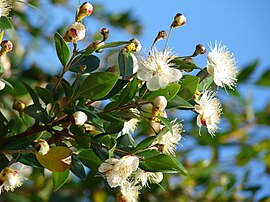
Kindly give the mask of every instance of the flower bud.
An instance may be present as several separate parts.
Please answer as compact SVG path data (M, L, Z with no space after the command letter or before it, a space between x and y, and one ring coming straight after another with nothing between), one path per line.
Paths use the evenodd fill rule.
M107 28L102 28L100 32L103 36L103 40L101 41L104 41L108 39L109 33L109 29Z
M25 103L23 101L19 100L17 101L15 101L12 106L12 108L20 113L24 110L25 106Z
M133 52L139 52L142 48L141 44L136 38L132 38L134 39L131 39L129 44L126 45L123 49L124 51Z
M157 96L153 98L153 103L154 107L162 111L166 109L167 105L167 99L163 96Z
M87 69L87 66L85 65L81 65L80 68L80 72L84 73L83 72Z
M155 172L154 175L151 175L150 181L155 184L156 184L160 183L163 179L163 173L161 172Z
M85 34L86 30L83 24L78 22L74 22L68 29L65 34L64 37L63 37L66 42L69 42L76 43L81 40L85 37Z
M73 117L74 124L77 125L81 125L85 123L88 119L88 117L84 112L80 111L76 111L73 115L72 117Z
M49 144L44 140L42 139L40 139L36 141L37 143L35 146L36 151L40 154L43 155L45 155L49 152L50 148Z
M0 81L0 90L3 90L5 88L5 84L1 79Z
M92 4L89 3L89 2L85 2L80 6L79 11L76 17L76 22L81 21L83 18L91 15L93 11L93 7Z
M5 40L3 41L2 41L0 45L1 45L0 57L4 55L8 52L12 50L13 49L13 45L11 41Z
M172 24L171 23L171 27L176 28L182 26L186 23L186 18L183 14L179 13L177 13L174 18L174 20Z
M197 55L206 53L206 48L203 46L205 45L199 44L195 46L197 47L196 48L192 56L193 57L197 56Z

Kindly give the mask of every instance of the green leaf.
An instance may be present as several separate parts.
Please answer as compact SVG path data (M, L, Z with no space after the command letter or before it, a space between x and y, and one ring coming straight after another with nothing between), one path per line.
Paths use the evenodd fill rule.
M82 73L90 73L97 69L98 68L100 63L100 59L97 57L93 55L81 56L76 57L71 65L71 67L70 71L75 72L81 72L80 68L82 67L80 66L85 66L86 68L84 72Z
M158 96L162 96L166 97L167 100L169 100L173 98L177 94L179 90L181 85L180 85L176 83L172 83L170 84L164 89L162 89L155 91L150 92L147 97L150 102L152 101L154 97Z
M0 30L13 29L14 29L9 19L7 19L9 18L5 16L1 16L0 21Z
M149 150L136 154L143 157L144 157L143 160L140 161L140 168L146 171L155 172L161 172L170 173L179 172L186 176L188 176L188 173L181 163L179 162L177 158L166 154L162 154L158 152L155 150Z
M18 157L18 161L26 165L27 165L37 168L44 168L39 162L34 154L30 153L31 154L24 153L26 154L22 153L20 154L15 158L17 159Z
M72 93L71 92L71 87L69 83L69 82L64 79L62 79L61 82L61 84L64 90L65 94L67 98L70 98Z
M159 116L156 117L160 120L161 120L161 121L171 133L172 135L173 133L172 126L169 119L165 117Z
M52 102L54 98L52 92L49 90L45 88L39 87L37 87L35 88L38 95L41 99L46 105Z
M112 90L118 79L118 76L112 73L106 72L98 72L90 75L85 79L80 89L79 94L80 95L86 98L93 100L97 100L102 98L105 96Z
M79 178L83 180L84 178L85 180L86 175L84 167L82 163L77 157L73 155L72 157L72 161L70 169L72 172L74 174Z
M260 61L256 60L255 61L246 67L242 69L238 77L238 81L239 83L245 81L249 79L249 78L252 74L256 68L259 64L259 62Z
M90 134L85 133L84 127L83 126L71 125L70 128L70 132L75 135L75 140L79 146L86 149L90 148L91 144L91 139L89 135Z
M71 171L67 170L63 172L52 172L53 182L53 191L56 191L60 188L67 182L70 172Z
M79 153L79 158L85 166L89 167L88 168L94 169L98 170L97 169L100 165L102 162L101 160L92 149L88 149L90 150L85 150Z
M0 137L1 137L7 134L9 130L8 125L8 121L1 111L0 112Z
M72 152L69 148L61 146L56 146L58 147L52 147L46 155L42 155L38 153L36 153L36 157L40 164L51 171L56 172L62 172L67 170L70 166L70 165L67 159L72 157L71 156Z
M123 45L129 44L131 42L129 41L119 41L117 42L113 42L107 43L103 45L98 47L97 50L101 49L112 48L117 47Z
M110 91L105 97L101 98L105 100L111 98L124 88L129 81L125 80L119 79L118 80L111 91Z
M185 75L181 80L181 86L179 90L178 95L186 100L189 100L193 98L193 96L195 93L200 79L198 77L189 75Z
M177 95L173 98L174 99L169 100L167 104L167 109L175 108L186 109L193 109L194 107L193 105L188 102L184 99Z
M41 122L45 124L48 124L50 120L50 118L47 112L44 108L41 107L41 105L33 104L34 105L30 105L26 107L23 111L24 112L35 119L37 121Z
M112 121L114 122L110 122L110 123L105 129L106 133L113 134L115 134L121 132L124 126L124 122L122 121L116 121L118 122Z
M5 70L1 64L0 65L0 76L2 76L2 75L5 71Z
M106 145L107 146L109 155L108 158L112 158L114 155L114 151L116 147L117 143L116 138L110 135L104 135L100 140L102 144Z
M65 67L68 61L70 55L70 51L69 48L63 38L60 34L56 32L54 36L55 45L56 49L57 55L62 65Z
M197 90L201 92L204 91L204 90L209 88L213 83L213 77L209 75L203 79L199 84L197 88Z
M136 151L147 148L153 143L156 138L156 136L151 136L147 138L140 142L136 147L134 151Z
M196 65L196 64L190 62L185 60L182 58L176 57L178 58L173 59L170 63L172 63L176 66L174 67L181 70L186 70L201 69L197 66Z
M256 83L257 84L263 86L270 86L270 78L269 80L270 76L270 69L269 69L263 73L261 77L260 77Z
M119 106L120 106L129 102L133 99L136 93L138 86L138 79L136 78L134 78L124 89L119 97L118 102Z
M133 54L132 53L124 51L120 51L118 55L118 60L120 71L121 76L122 74L123 79L127 79L133 75L133 69L134 65L133 56L132 58Z
M34 103L34 104L39 105L40 105L39 98L36 92L26 83L22 81L21 81L26 89L30 95Z

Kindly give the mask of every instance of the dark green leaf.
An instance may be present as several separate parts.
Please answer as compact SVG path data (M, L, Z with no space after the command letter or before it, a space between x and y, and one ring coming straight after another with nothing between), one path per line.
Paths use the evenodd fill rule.
M239 83L244 81L248 80L248 79L252 74L256 68L259 64L259 61L257 60L256 59L253 63L244 68L243 68L238 77L238 81Z
M0 76L2 76L2 75L5 71L5 70L1 64L0 65Z
M169 100L173 98L177 94L179 90L181 85L180 85L176 83L172 83L170 84L164 89L162 89L155 91L150 92L147 97L150 102L151 102L154 97L158 96L162 96L166 97L167 100Z
M172 135L173 133L172 126L169 119L165 117L159 116L156 117L160 120L161 120L161 121L171 133Z
M115 134L121 132L123 128L124 124L124 122L120 121L116 121L118 122L110 122L110 123L105 129L106 133Z
M101 160L96 154L93 150L89 149L90 150L85 150L79 153L79 158L85 166L86 166L92 169L97 169L100 165L102 162Z
M197 88L197 90L201 92L204 91L204 90L209 88L213 83L213 77L209 75L210 76L205 77L199 84Z
M3 169L8 166L9 161L6 156L2 153L0 153L0 173L2 170Z
M52 102L54 98L52 92L49 90L45 88L39 87L34 88L36 89L38 95L41 99L46 105Z
M100 140L102 144L107 146L109 155L108 158L112 158L114 155L114 151L116 147L117 143L116 138L110 135L104 135Z
M184 58L180 58L178 57L174 59L170 62L172 63L176 66L175 68L183 70L187 70L200 69L197 65L196 67L196 64L193 63L185 60L182 59Z
M67 182L70 172L67 168L67 170L63 172L52 172L53 182L53 191L56 191L60 188Z
M8 122L4 115L3 115L1 111L0 112L0 137L5 135L7 134L9 130L8 126Z
M84 167L82 163L77 157L73 155L72 157L72 161L71 165L70 170L74 174L79 178L83 180L84 178L85 180L86 175Z
M97 69L98 68L100 63L100 59L97 57L93 55L81 56L76 57L71 65L71 67L70 71L75 72L81 72L81 69L80 71L81 66L85 66L87 68L82 72L85 73L90 73Z
M5 16L1 16L0 21L0 30L13 29L13 27L9 19L7 19L9 18Z
M64 79L62 79L61 82L61 84L64 90L66 97L69 98L71 97L71 87L69 83L67 83L69 82Z
M140 142L136 147L134 151L136 151L147 148L151 145L156 138L156 136L151 136L147 138Z
M187 75L185 75L181 80L181 86L179 90L178 95L186 100L188 100L192 99L195 92L197 88L199 82L199 78L195 76Z
M39 160L37 160L35 155L31 153L29 154L25 153L25 154L23 153L19 155L18 161L19 161L24 164L27 165L38 168L45 168L37 161Z
M93 100L97 100L102 98L105 96L112 90L118 79L118 76L114 74L107 72L98 72L90 75L85 79L80 89L79 94L84 97Z
M124 88L124 86L130 81L119 79L118 79L117 83L116 83L111 91L110 91L105 97L101 98L105 100L111 98Z
M266 70L258 80L256 83L257 84L263 86L270 86L270 69Z
M37 121L41 122L45 124L48 124L50 120L50 117L48 115L46 110L39 105L33 104L34 105L30 105L26 107L23 111L27 114L32 117Z
M34 103L34 104L39 105L40 105L39 98L36 92L26 83L22 81L21 81L30 95Z
M62 65L65 66L67 63L70 55L70 51L69 48L63 38L60 34L56 32L54 36L55 44L57 55Z
M177 94L173 99L169 100L167 106L168 109L173 108L191 109L195 108L194 107L194 106L179 96Z
M120 51L118 56L118 60L120 71L121 76L122 74L123 79L127 79L133 75L133 71L134 65L133 56L132 58L133 54L132 53L125 51Z
M145 158L144 159L140 161L140 168L141 168L146 171L155 172L164 172L168 173L179 172L186 176L188 176L188 173L181 163L178 160L178 159L172 156L165 154L161 154L158 152L154 150L149 150L151 151L147 151L136 154Z
M119 105L120 106L127 103L132 100L136 93L138 86L138 79L136 78L134 78L124 89L119 97L118 103Z

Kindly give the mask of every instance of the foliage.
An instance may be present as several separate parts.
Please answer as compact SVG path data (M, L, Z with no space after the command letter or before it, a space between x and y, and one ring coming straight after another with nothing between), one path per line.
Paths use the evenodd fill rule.
M269 168L269 139L263 138L253 141L250 128L270 127L269 103L263 109L253 112L249 102L238 89L227 89L229 95L223 96L233 98L223 105L223 124L227 126L213 137L207 134L208 124L201 128L193 115L184 121L184 130L182 130L182 123L178 122L177 129L174 120L176 112L201 115L200 121L204 123L203 116L196 108L201 104L200 99L206 91L217 87L212 75L204 68L198 67L192 59L196 54L186 57L165 57L168 67L176 69L183 75L180 79L154 91L149 90L147 84L148 80L142 80L137 77L137 66L142 57L138 55L139 45L135 40L107 42L108 33L101 31L102 39L91 42L85 48L80 48L81 40L69 44L65 39L66 33L60 29L51 36L45 36L52 45L63 69L59 75L53 76L40 70L33 65L30 70L18 69L18 65L27 57L27 51L21 56L15 51L6 54L10 59L12 65L18 72L9 77L3 61L0 67L1 80L7 85L0 93L1 104L0 121L0 171L18 162L32 169L28 179L34 182L26 184L12 192L2 193L1 198L11 201L29 200L31 201L66 200L65 190L69 190L68 201L76 201L88 198L93 201L108 200L114 195L118 200L122 187L111 187L108 176L113 168L106 172L101 171L102 165L108 166L108 159L116 158L119 162L126 157L138 157L140 170L151 173L163 172L163 181L144 186L139 197L141 201L184 201L245 201L255 198L261 187L250 183L252 179L248 165L255 159L264 164L266 172ZM106 20L114 26L119 26L134 34L139 34L141 27L137 20L131 19L129 12L114 15L103 11L102 6L94 5L94 17ZM25 26L31 28L30 35L42 37L42 27L34 27L26 15L15 7L12 11L12 18L1 16L0 27L3 37L7 29L19 29L15 19L19 19ZM242 70L238 78L240 88L246 84L258 65L257 61ZM117 52L114 64L102 63L106 57L102 54L104 49ZM170 146L174 149L183 135L188 141L195 142L190 146L185 146L173 152L165 149ZM252 84L269 88L269 70ZM192 161L194 151L201 153L201 149L209 151L211 158ZM230 161L222 159L222 149L236 149L235 156ZM242 169L243 177L239 179L239 174L233 169ZM173 22L186 20L176 15ZM156 101L159 97L166 100L165 108L161 108L165 101ZM65 1L51 1L53 5L60 3L64 5ZM135 178L131 175L126 180L132 183ZM127 128L127 124L135 120L132 128ZM162 137L166 137L170 145L163 142ZM172 23L170 32L175 28ZM37 6L36 2L28 2ZM76 14L80 11L79 4ZM181 145L187 143L181 140ZM164 54L165 50L157 53ZM202 135L198 136L200 130ZM172 142L169 138L171 134Z

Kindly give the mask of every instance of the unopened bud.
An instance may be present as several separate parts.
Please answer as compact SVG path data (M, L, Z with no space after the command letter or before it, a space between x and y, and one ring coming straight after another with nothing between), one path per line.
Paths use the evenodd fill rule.
M81 65L80 68L80 72L84 72L87 68L87 66L85 65Z
M12 106L13 109L21 113L24 109L25 107L25 103L23 101L19 100L15 102L14 102Z
M81 125L85 123L88 119L88 117L84 112L80 111L76 111L73 115L72 117L73 117L72 121L73 121L75 125Z
M101 41L104 41L108 39L109 33L109 29L107 28L102 28L100 32L103 36L103 40Z
M179 13L177 13L174 18L174 20L172 24L171 23L171 27L176 28L182 26L186 23L186 18L183 14Z
M5 54L13 49L13 45L11 41L5 40L3 41L2 41L0 45L1 45L0 57L5 55Z
M166 109L167 105L167 99L163 96L157 96L153 98L153 106L158 109L163 111L164 110Z
M38 153L42 155L45 155L49 152L50 148L49 144L44 140L42 139L40 139L35 142L37 142L35 146L35 148L37 152Z
M192 56L193 57L194 57L200 54L205 54L206 53L206 49L204 45L200 44L196 45L196 48Z
M89 44L87 48L85 49L88 51L94 52L94 51L98 53L102 52L104 50L102 49L97 49L100 47L105 44L105 43L99 40L95 41L93 43Z
M197 90L196 90L193 96L193 99L196 100L194 101L199 100L200 95L201 97L201 92Z
M93 11L93 8L92 4L89 3L89 2L85 2L80 6L79 11L76 18L76 22L81 21L83 18L91 15Z
M142 48L141 44L136 38L132 38L134 39L131 39L129 44L126 45L123 49L124 51L133 52L139 52Z
M74 22L68 29L65 34L64 37L63 37L66 42L69 42L76 43L81 40L84 39L86 30L83 24L78 22Z
M153 176L152 174L150 179L152 183L156 184L160 183L163 179L163 173L161 172L155 172Z

